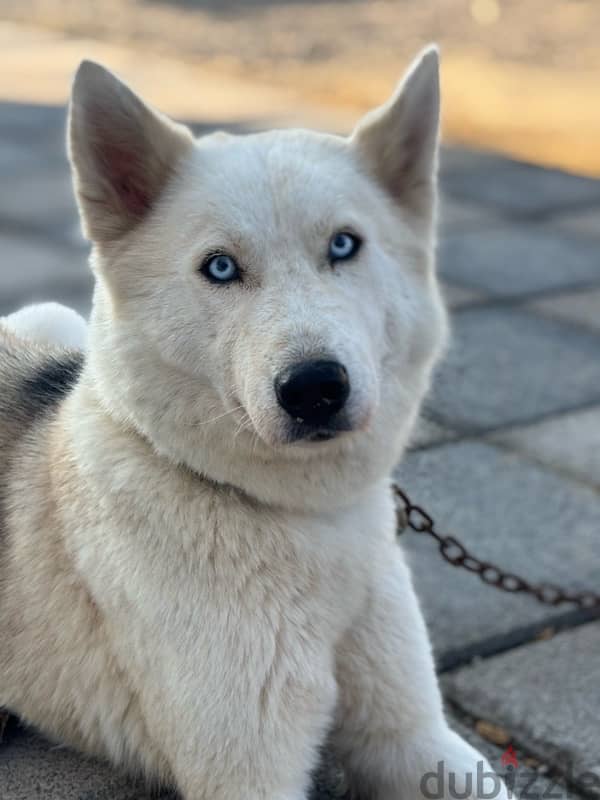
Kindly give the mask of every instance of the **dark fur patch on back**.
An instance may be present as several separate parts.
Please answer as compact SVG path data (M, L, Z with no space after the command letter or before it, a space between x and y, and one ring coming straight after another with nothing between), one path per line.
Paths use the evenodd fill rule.
M53 406L68 393L75 384L82 370L84 358L83 354L70 352L60 356L52 356L38 366L28 375L23 380L20 394L27 406L38 411L44 410Z
M37 422L53 412L77 382L84 363L84 355L75 351L47 350L6 335L0 329L0 589L2 581L1 569L4 549L7 545L5 519L6 492L14 457L21 443L29 434Z

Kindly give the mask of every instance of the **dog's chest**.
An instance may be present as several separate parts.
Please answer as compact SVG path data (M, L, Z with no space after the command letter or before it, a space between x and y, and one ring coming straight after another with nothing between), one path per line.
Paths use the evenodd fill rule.
M364 530L356 526L356 514L343 513L334 516L302 515L295 516L254 510L241 505L213 500L199 503L185 514L186 524L175 533L180 546L170 547L169 554L151 550L140 557L147 563L140 582L161 587L160 620L164 620L168 608L173 635L179 636L193 628L203 637L209 628L218 628L224 636L239 636L242 628L252 629L257 636L262 625L269 631L285 629L289 635L331 645L345 631L358 611L369 580L370 546Z
M189 493L179 497L164 484L150 502L117 502L92 540L102 545L102 559L89 547L90 535L79 555L100 602L123 635L124 646L138 654L140 667L160 648L163 652L200 654L204 669L218 670L230 662L252 663L257 674L263 673L277 653L297 654L319 660L332 660L336 644L360 611L369 581L374 543L372 509L360 507L334 514L288 514L255 507L219 492Z

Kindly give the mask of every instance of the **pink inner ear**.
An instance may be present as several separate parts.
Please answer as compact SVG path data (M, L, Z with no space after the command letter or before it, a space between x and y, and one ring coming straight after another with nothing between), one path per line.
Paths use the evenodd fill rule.
M152 205L152 196L151 177L148 172L148 167L139 159L139 154L128 149L126 145L118 145L107 143L102 143L100 157L105 171L105 175L117 196L122 209L128 214L140 218L148 212Z

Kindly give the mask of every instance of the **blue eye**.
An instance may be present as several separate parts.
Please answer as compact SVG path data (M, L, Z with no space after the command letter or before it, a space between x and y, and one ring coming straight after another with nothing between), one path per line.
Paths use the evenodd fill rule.
M215 254L208 258L204 263L201 270L206 277L211 281L215 283L227 283L240 278L240 272L237 263L232 257L225 254Z
M362 243L360 238L350 233L342 231L335 234L330 240L328 257L332 264L338 261L351 259L357 253Z

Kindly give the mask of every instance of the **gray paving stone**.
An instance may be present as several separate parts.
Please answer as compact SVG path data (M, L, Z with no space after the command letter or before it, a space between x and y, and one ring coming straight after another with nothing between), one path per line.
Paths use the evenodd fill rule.
M13 147L17 144L21 148L27 149L34 162L42 158L47 165L58 163L62 164L66 163L65 155L66 127L66 107L25 104L10 102L0 102L0 117L2 121L0 128L0 148L6 145Z
M495 720L507 728L529 752L569 775L576 787L592 796L600 796L600 716L600 624L594 623L561 634L550 640L538 642L462 669L444 679L446 693L463 708L473 715Z
M477 291L450 283L444 282L442 285L442 293L448 307L453 310L468 305L485 300L486 296L483 292Z
M550 223L553 228L566 230L576 234L595 238L596 240L600 239L600 205L590 208L586 208L565 214L562 214Z
M576 291L545 298L528 304L527 307L548 316L584 325L600 332L600 288Z
M0 314L4 314L26 303L43 300L55 300L69 303L75 299L77 307L91 294L92 278L87 262L87 248L59 246L39 238L0 234Z
M448 196L465 202L496 209L509 216L520 218L525 215L537 217L574 206L579 207L600 202L600 181L516 161L495 154L458 148L448 148L443 151L441 162L441 182Z
M52 169L47 167L27 173L19 173L13 176L3 176L3 186L0 195L0 222L46 232L50 238L67 237L76 228L78 217L70 177L66 167Z
M0 173L3 178L3 183L7 180L9 176L22 175L28 173L35 169L44 169L48 167L48 158L46 153L23 142L4 139L0 133Z
M600 497L596 491L570 481L518 455L481 442L459 442L410 453L397 472L398 480L414 502L424 506L433 517L440 532L457 536L478 557L537 582L553 582L581 590L600 586ZM475 575L453 567L441 558L436 543L428 537L406 532L401 539L412 564L415 586L421 599L440 663L452 662L455 655L468 649L476 652L482 643L507 636L512 631L530 626L555 615L557 611L525 596L505 594L482 583Z
M0 748L0 797L4 800L121 800L177 800L177 794L166 791L151 793L138 784L120 775L102 763L86 758L66 748L54 746L35 734L25 731L13 735ZM333 761L327 757L315 777L310 800L349 800L343 776ZM474 729L450 712L448 716L451 726L486 757L496 772L504 777L511 774L501 762L502 749L481 737ZM523 762L526 754L516 749L521 764L514 784L517 798L520 788L537 773L534 788L540 793L550 787L552 781ZM564 800L576 797L565 789L557 796ZM428 788L435 791L436 785L429 780ZM446 783L450 777L443 771Z
M4 800L70 800L149 800L151 794L103 764L75 753L66 748L54 746L35 734L28 732L18 732L0 746L0 797Z
M574 409L582 405L600 402L600 336L574 326L508 307L493 308L475 307L456 312L453 322L453 340L449 351L435 378L432 394L425 404L431 416L447 427L458 429L484 430L507 425L532 422L547 414Z
M12 103L0 103L0 169L2 176L2 191L0 195L0 223L32 227L46 231L54 238L72 231L77 214L72 191L65 144L66 109L59 107L36 106Z
M31 731L18 729L15 721L6 741L0 744L0 800L179 800L179 794L167 790L153 791L112 769L102 762L88 758L67 748L54 745ZM326 755L314 779L310 800L349 800L345 791L346 785L337 765Z
M176 793L167 791L151 793L136 783L116 773L104 764L84 757L66 748L54 746L35 734L24 731L11 734L8 741L0 746L0 797L4 800L124 800L178 800ZM514 773L501 762L503 749L483 738L463 719L449 711L448 718L451 726L485 756L498 774L509 780L514 776L515 797L519 797L521 788L535 780L531 787L537 792L536 797L541 798L555 783L543 774L546 764L532 764L525 751L515 748L520 765ZM345 780L335 762L327 755L314 779L310 800L350 800ZM558 800L574 800L576 795L560 786L554 797ZM428 788L435 793L436 785L429 779ZM447 772L441 769L447 787L449 780ZM487 782L485 788L490 789L491 785Z
M502 217L490 210L478 204L462 202L445 194L442 187L438 212L439 230L442 236L453 232L470 230L502 224Z
M472 720L468 724L451 712L448 716L451 727L487 758L494 770L504 779L516 798L542 800L546 799L561 800L575 800L579 797L558 778L549 776L552 767L531 757L529 753L511 741L511 736L501 747L483 738L471 726L479 720ZM503 763L502 757L509 745L512 746L517 759L517 767ZM491 721L496 734L503 733L502 729ZM489 793L494 786L486 787ZM490 719L482 722L490 723Z
M418 449L440 443L456 437L456 433L425 417L421 417L418 421L412 434L409 445L410 449Z
M600 285L600 254L597 242L568 234L561 234L532 225L507 225L501 228L451 234L440 241L439 252L440 275L446 280L472 289L488 292L497 297L512 297L564 287L568 288L595 283Z
M492 440L509 446L539 461L573 476L583 481L600 487L600 406L587 410L548 419L529 426L516 428L493 435Z

